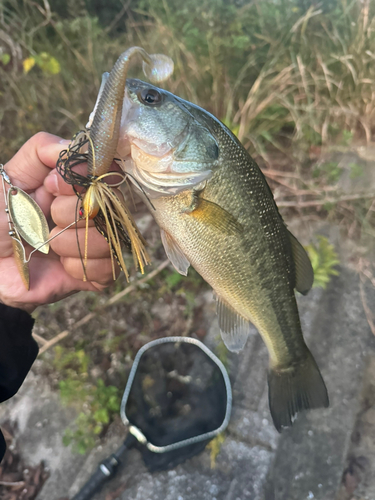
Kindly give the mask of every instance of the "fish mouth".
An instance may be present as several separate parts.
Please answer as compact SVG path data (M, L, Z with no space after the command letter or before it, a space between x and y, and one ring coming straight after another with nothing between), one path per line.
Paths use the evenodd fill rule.
M121 157L119 165L129 177L133 183L139 190L145 192L149 198L155 198L166 195L175 195L184 190L193 186L196 188L203 182L207 180L212 174L212 170L208 170L197 172L174 172L171 165L173 162L173 149L168 153L162 157L152 157L149 163L137 161L136 159L139 155L143 157L150 156L130 142L130 147L131 153L124 157ZM151 165L155 165L153 169Z

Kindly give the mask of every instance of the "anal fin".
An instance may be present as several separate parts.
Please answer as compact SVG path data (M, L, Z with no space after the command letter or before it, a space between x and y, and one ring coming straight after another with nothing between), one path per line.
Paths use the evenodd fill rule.
M179 246L171 236L165 231L162 228L160 231L163 245L168 258L176 270L176 271L185 276L187 276L188 270L190 263L184 254Z
M288 233L292 249L292 253L295 266L295 272L296 278L295 287L297 291L304 295L308 293L312 286L314 279L314 274L312 266L309 258L306 251L300 243L289 230Z
M222 338L224 343L229 350L233 352L238 352L242 350L245 345L250 332L250 322L237 313L229 304L219 297L217 297L216 311L218 316L218 320Z

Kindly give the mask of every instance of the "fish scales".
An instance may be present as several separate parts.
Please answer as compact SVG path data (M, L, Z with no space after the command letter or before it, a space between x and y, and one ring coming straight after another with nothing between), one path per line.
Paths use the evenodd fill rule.
M154 215L160 227L172 234L195 269L200 273L219 295L232 305L238 312L257 326L266 343L274 364L282 362L286 365L291 361L305 354L305 345L301 336L291 336L289 332L301 329L293 288L293 272L290 253L290 245L285 227L275 207L274 201L265 188L263 175L245 152L236 150L237 144L229 139L225 168L218 170L208 182L203 193L204 199L216 203L220 200L220 206L236 218L243 228L243 235L224 235L212 227L184 212L189 205L191 196L182 193L174 197L163 196L152 201L155 207ZM212 260L213 251L220 257ZM220 140L221 129L216 131ZM271 331L280 335L267 335ZM223 133L223 140L228 136ZM288 273L283 272L286 266Z

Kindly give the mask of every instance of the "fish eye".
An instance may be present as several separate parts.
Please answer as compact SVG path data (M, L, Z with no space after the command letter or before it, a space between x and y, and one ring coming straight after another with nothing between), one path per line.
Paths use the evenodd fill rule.
M161 103L162 101L162 94L155 89L151 88L148 89L143 89L138 95L139 100L144 104L154 106Z

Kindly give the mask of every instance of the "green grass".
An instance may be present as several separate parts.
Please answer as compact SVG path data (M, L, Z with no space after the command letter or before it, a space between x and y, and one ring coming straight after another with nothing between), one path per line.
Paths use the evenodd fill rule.
M339 166L337 162L331 162L324 163L321 165L317 165L314 169L312 173L313 178L322 178L325 183L330 185L332 184L336 184L340 178L342 173L342 169Z
M96 444L100 436L118 412L120 407L120 389L112 385L108 385L100 378L96 379L89 375L90 356L82 349L70 350L59 345L55 349L55 355L53 363L55 369L59 375L58 385L62 402L77 409L78 414L73 426L66 429L63 439L65 445L72 445L74 451L84 454Z

